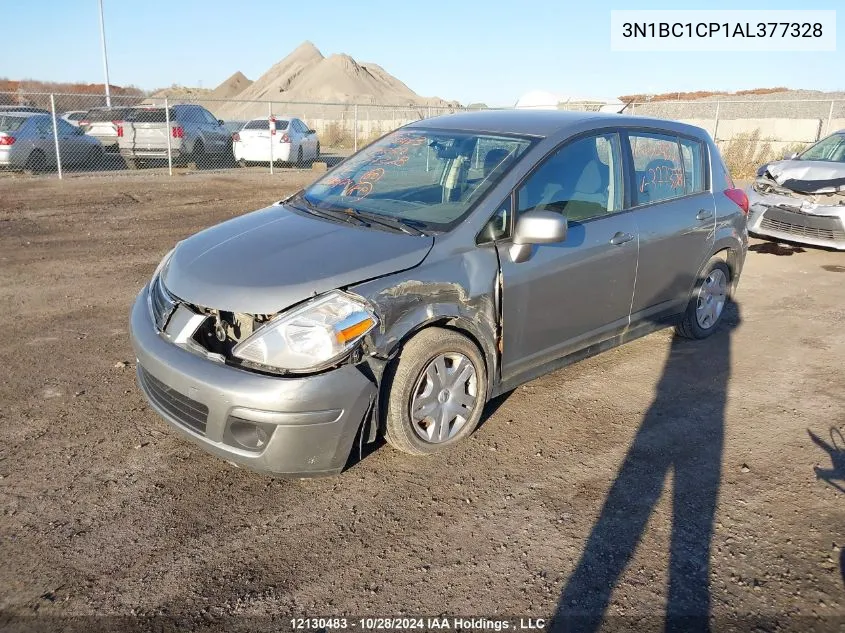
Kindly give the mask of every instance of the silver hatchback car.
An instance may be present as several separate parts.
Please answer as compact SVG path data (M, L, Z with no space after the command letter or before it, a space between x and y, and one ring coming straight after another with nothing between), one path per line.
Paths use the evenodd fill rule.
M405 126L358 152L304 190L265 209L216 225L181 242L163 259L131 310L131 329L140 386L153 408L185 436L225 460L271 474L301 476L336 473L343 468L356 441L374 441L381 433L395 448L420 456L451 447L474 431L487 400L538 376L671 324L683 337L705 338L716 329L741 273L747 249L747 196L734 187L715 146L704 130L680 123L617 115L547 111L492 111L441 116Z

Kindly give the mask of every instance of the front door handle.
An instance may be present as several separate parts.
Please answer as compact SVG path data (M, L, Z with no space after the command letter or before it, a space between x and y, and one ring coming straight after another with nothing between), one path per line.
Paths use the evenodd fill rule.
M696 220L707 220L713 218L713 211L706 209L700 209L696 216Z
M628 242L634 239L634 235L627 233L622 232L618 232L611 238L610 243L614 245L620 245Z

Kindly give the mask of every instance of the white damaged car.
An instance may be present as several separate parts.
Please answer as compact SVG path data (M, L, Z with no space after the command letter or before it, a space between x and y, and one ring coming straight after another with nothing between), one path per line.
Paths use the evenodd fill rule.
M759 168L754 182L747 190L750 207L748 222L749 233L776 239L845 250L845 129L821 140L803 152L788 159L765 164Z

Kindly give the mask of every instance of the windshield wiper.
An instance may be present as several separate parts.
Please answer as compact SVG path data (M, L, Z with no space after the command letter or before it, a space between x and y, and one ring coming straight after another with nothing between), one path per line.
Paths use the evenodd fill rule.
M360 225L369 227L372 225L364 219L353 214L332 209L326 209L317 207L311 204L301 195L299 195L285 203L295 209L333 221L341 221L349 223L356 223ZM293 204L294 199L302 204Z
M357 209L349 208L348 212L352 215L358 217L363 218L372 223L399 230L410 235L421 236L428 235L420 227L426 226L424 223L414 220L385 215L373 212L363 211Z

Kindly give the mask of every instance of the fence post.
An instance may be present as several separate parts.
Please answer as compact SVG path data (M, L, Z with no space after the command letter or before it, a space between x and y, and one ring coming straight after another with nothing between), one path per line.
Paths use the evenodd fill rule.
M721 101L716 101L717 105L715 117L714 129L713 138L714 142L718 142L718 129L719 123L720 109Z
M173 175L172 168L172 142L171 140L173 133L171 126L169 108L169 100L165 96L164 103L166 122L166 135L167 143L168 165L168 172L171 177Z
M268 126L269 148L269 164L270 174L274 175L273 144L273 139L275 128L275 123L272 122L273 116L272 111L272 102L268 102ZM273 124L271 129L271 122Z
M58 137L57 124L56 109L54 95L52 92L50 95L53 133L56 154L58 178L63 179L62 170L60 148Z
M831 133L832 119L835 101L832 98L829 113L827 125L825 134L830 135Z
M357 152L358 148L358 106L356 103L354 106L354 131L353 135L354 139L354 152Z

